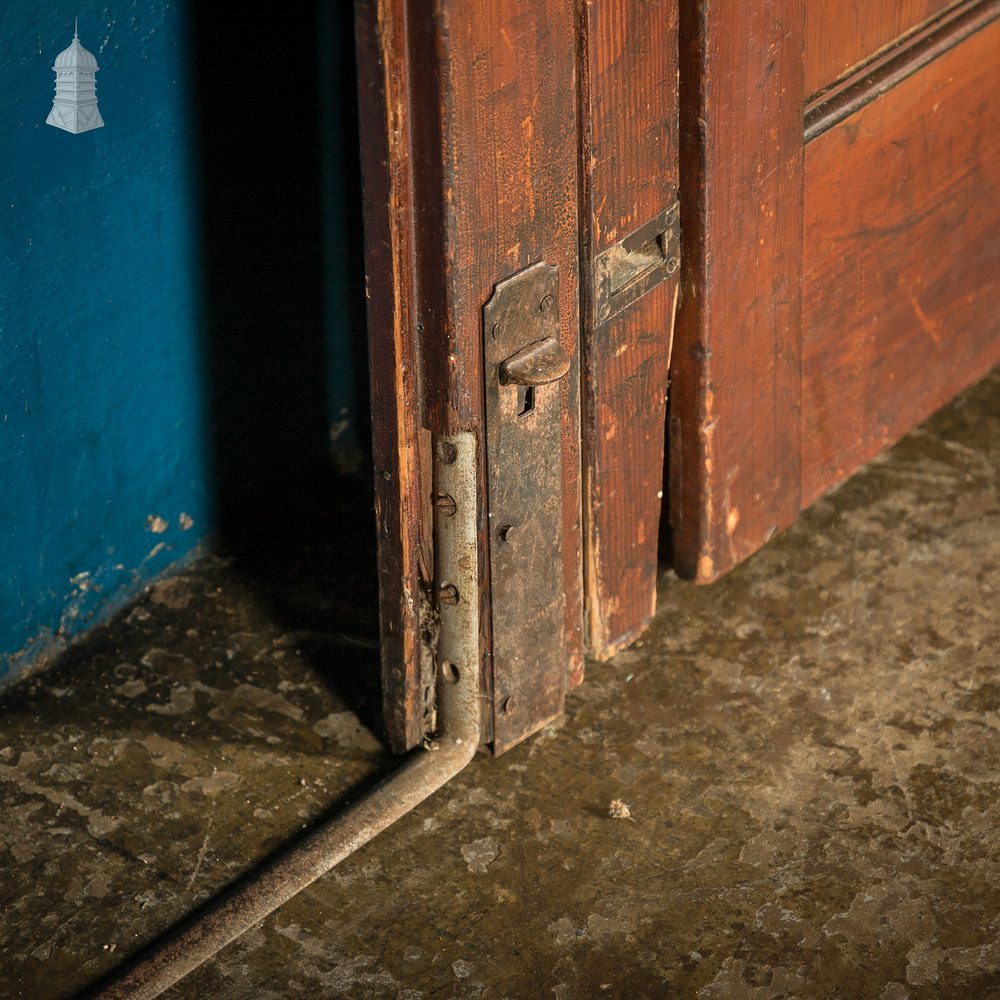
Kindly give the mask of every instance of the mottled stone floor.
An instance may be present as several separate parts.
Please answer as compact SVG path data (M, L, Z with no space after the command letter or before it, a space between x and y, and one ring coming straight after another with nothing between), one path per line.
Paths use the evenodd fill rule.
M664 577L660 613L645 639L607 665L593 666L562 721L498 760L481 759L433 799L171 992L185 998L387 997L582 998L596 997L799 998L1000 998L1000 376L995 374L803 517L799 524L717 586L700 590ZM333 548L308 554L309 573L297 564L251 575L237 562L210 558L153 590L128 615L3 700L0 739L0 997L69 996L390 764L376 737L377 698L371 580L357 576L368 557L337 558ZM613 798L628 804L631 820L608 816Z

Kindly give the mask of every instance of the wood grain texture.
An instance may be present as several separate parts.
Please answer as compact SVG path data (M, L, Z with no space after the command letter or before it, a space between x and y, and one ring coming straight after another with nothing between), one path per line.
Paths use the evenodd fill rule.
M431 419L452 431L481 428L482 386L482 312L495 284L538 260L560 269L560 342L574 362L571 374L548 388L561 394L563 494L560 498L564 542L562 575L565 601L565 634L570 662L551 662L540 651L532 663L511 664L506 650L493 647L491 714L494 752L502 753L562 712L568 678L582 663L582 584L580 527L580 447L578 350L579 292L578 275L575 3L570 0L483 0L474 4L457 1L439 4L438 43L440 53L444 167L444 284L446 309L440 329L449 373L447 399L438 399ZM491 542L484 503L482 551L488 555ZM501 708L513 694L509 712Z
M1000 108L996 54L1000 49L1000 22L993 23L808 145L806 158L804 280L803 500L810 503L1000 362Z
M473 430L479 439L480 559L484 732L499 753L561 713L568 678L582 663L578 323L577 138L575 6L572 0L485 0L476 4L447 0L431 5L415 0L358 0L358 30L367 191L370 328L387 719L396 749L415 744L425 733L422 699L429 682L420 658L421 630L430 620L420 611L433 580L425 446L436 435ZM496 284L530 264L542 260L560 269L560 341L574 361L572 375L551 388L560 394L563 490L557 504L564 531L562 578L568 663L539 656L514 670L506 650L492 648L489 522L483 403L483 308ZM494 693L510 710L494 707Z
M842 0L805 0L806 19L805 42L805 94L810 95L825 88L857 66L940 13L953 4L954 0L864 0L860 2L846 2Z
M588 647L593 656L607 658L639 634L655 608L658 526L661 506L665 405L677 279L667 279L600 326L593 320L594 259L672 205L678 194L678 141L677 0L641 4L628 0L589 0L581 7L581 259L584 263L583 418L585 574Z
M433 680L432 668L421 655L420 614L422 595L431 583L431 523L424 509L431 485L419 449L424 414L416 314L414 192L406 5L403 0L357 0L355 10L359 92L359 117L363 173L370 372L380 608L381 650L385 722L392 748L400 753L422 742L426 728L424 693Z
M807 103L805 114L805 139L807 143L923 68L946 52L985 27L1000 16L1000 0L964 0L868 62L861 68Z
M680 575L709 583L741 561L794 520L799 511L799 431L802 214L803 5L792 0L736 4L707 0L681 9L681 195L683 238L682 297L671 369L671 522L674 563Z

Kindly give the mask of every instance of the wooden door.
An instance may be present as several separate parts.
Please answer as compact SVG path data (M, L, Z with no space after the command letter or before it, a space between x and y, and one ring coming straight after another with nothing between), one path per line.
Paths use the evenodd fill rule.
M370 344L385 706L389 737L397 751L416 745L434 728L437 617L445 581L435 572L433 535L434 455L438 442L463 431L475 435L479 538L478 594L483 687L483 733L500 752L560 713L568 678L581 662L581 619L578 278L576 12L574 0L499 0L429 4L407 0L360 0L356 5L365 204ZM551 663L537 649L510 653L512 603L496 602L504 617L493 615L495 526L490 516L486 408L488 358L484 358L484 309L502 282L541 262L557 275L547 314L557 316L554 333L571 365L564 378L546 389L542 417L556 423L558 491L522 518L526 522L544 513L550 531L562 533L563 544L544 565L554 593L524 600L521 623L542 617L559 640L559 664ZM531 554L519 542L503 550L513 561L513 573L529 574ZM507 468L497 479L509 480L519 470Z
M386 713L394 747L412 747L433 728L436 609L441 597L433 540L435 440L461 430L478 440L479 593L485 733L500 753L561 712L567 688L581 679L584 656L607 657L639 634L654 607L665 437L668 444L670 551L678 573L703 584L715 580L787 527L807 505L1000 361L1000 62L1000 0L878 0L848 6L834 0L514 0L357 0L363 134ZM536 390L504 383L506 343L497 333L517 310L553 380Z
M891 30L904 36L857 71L807 101L803 214L802 439L802 503L807 505L1000 363L1000 2L956 3L924 25L904 15L923 15L919 5L896 4Z
M458 432L472 432L478 443L480 649L483 656L483 730L494 751L502 752L562 712L566 688L581 680L585 647L603 657L630 640L653 612L668 369L679 270L678 221L676 0L438 0L358 0L356 6L365 201L370 344L386 721L392 744L399 751L418 744L434 727L435 631L442 581L434 564L435 442ZM546 335L566 362L557 382L522 389L502 383L505 324L518 309L524 324L549 323ZM545 295L531 284L537 279L555 282Z
M672 376L670 431L671 520L675 566L682 575L702 583L717 579L796 519L798 512L1000 362L1000 61L1000 4L995 0L873 0L861 5L834 0L755 0L744 5L702 0L681 9L682 209L685 271Z
M587 650L595 659L604 659L632 641L654 612L663 478L666 396L680 268L677 0L589 0L583 6L580 26L581 148L580 168L583 386L583 520Z

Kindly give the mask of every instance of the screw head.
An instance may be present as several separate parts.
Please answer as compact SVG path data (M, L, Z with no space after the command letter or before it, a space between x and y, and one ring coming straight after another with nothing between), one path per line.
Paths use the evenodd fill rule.
M444 492L440 492L435 495L434 504L439 511L446 516L454 516L457 511L457 504L454 498L449 494Z
M502 525L498 532L500 539L505 542L509 542L515 530L512 525Z
M439 603L450 606L458 605L459 599L459 593L457 587L449 583L441 586L438 591L438 595Z

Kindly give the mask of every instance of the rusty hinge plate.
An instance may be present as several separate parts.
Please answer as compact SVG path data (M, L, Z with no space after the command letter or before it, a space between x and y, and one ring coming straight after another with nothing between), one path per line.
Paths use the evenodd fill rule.
M594 326L598 327L664 280L676 273L680 265L680 240L679 203L675 203L621 241L603 252L595 259L594 282Z
M493 657L495 696L495 750L502 753L563 710L569 652L565 633L564 534L563 522L562 399L561 378L578 378L577 358L565 352L560 342L559 272L541 261L497 284L484 309L484 363Z

